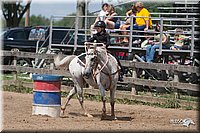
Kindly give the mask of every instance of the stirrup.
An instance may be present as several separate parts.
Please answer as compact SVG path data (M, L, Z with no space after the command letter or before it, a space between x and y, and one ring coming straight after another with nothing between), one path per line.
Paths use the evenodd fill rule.
M121 69L120 65L118 65L118 69L121 73L122 67Z
M124 81L122 76L119 76L118 79L118 81Z

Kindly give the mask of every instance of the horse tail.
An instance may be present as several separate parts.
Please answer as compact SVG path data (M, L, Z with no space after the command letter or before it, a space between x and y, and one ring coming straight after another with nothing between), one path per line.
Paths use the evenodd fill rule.
M60 55L61 56L59 53L58 55L54 57L54 63L56 67L65 67L67 70L69 67L69 65L72 60L77 56L75 55L70 55L66 57L61 60L60 57L61 59Z

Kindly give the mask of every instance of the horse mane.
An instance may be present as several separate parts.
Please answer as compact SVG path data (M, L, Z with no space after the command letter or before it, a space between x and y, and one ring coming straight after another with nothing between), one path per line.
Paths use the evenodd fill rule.
M112 59L116 62L117 62L116 58L111 54L110 54L106 48L102 47L97 47L97 50L100 54L101 52L101 58L104 58L106 54L112 58L110 59Z
M97 49L96 49L99 54L100 52L100 56L103 57L107 54L108 54L107 51L107 49L103 47L97 47Z

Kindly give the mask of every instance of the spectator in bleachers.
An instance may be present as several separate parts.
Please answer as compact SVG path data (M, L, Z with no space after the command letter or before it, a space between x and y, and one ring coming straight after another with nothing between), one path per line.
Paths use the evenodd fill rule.
M95 32L94 26L97 21L104 21L105 19L105 17L108 13L109 4L108 3L104 3L102 6L102 9L99 13L96 19L95 20L94 24L92 24L90 28L91 30L91 35L92 37Z
M136 10L137 10L136 14L136 18L135 23L133 26L133 30L137 30L146 31L150 28L152 28L152 22L150 13L144 6L142 2L136 2L135 5ZM130 30L130 26L126 29L129 30Z
M150 28L152 28L152 21L150 17L151 17L150 13L144 6L142 2L136 2L135 6L137 11L136 16L142 16L142 19L141 17L137 18L136 19L136 26L135 24L134 29L137 29L146 31Z
M130 16L135 16L137 11L135 7L135 4L132 4L131 9L132 10L127 11L126 14L127 18L124 20L126 20L125 23L120 26L121 31L122 30L126 30L129 26L130 28L130 23L131 19ZM123 35L127 35L129 33L127 31L123 31L121 32ZM127 37L123 37L125 38L121 41L124 42L128 42L128 38ZM135 18L133 18L133 24L135 24Z
M169 48L173 50L178 50L182 49L183 45L184 47L184 41L188 38L184 35L183 34L183 29L179 28L176 28L175 31L176 32L174 36L174 40L175 44Z
M106 26L108 29L119 29L120 25L120 21L119 17L114 17L112 16L117 16L117 12L116 14L115 9L113 5L112 4L109 6L108 13L108 14L105 20Z
M154 60L156 49L159 49L160 45L160 34L158 34L154 36L154 40L148 40L148 44L146 48L146 62L154 62ZM169 35L165 33L163 33L162 38L162 48L167 49L171 48L170 47L170 35ZM157 24L156 27L156 31L160 31L160 24ZM163 32L166 32L167 30L164 26L163 28Z

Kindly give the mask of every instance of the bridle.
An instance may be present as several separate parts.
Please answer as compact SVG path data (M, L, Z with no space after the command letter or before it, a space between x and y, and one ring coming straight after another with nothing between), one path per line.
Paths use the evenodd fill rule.
M96 76L100 73L102 73L108 76L110 81L109 87L108 89L112 88L111 87L112 80L112 76L113 76L118 73L119 73L120 69L118 67L117 71L116 71L112 73L108 71L110 70L107 71L105 70L109 68L106 68L109 61L109 57L110 57L106 49L106 47L101 47L106 50L105 53L105 58L106 58L104 62L101 62L101 61L100 57L101 59L100 51L96 50L97 47L94 44L94 51L90 53L88 51L90 50L86 49L89 47L85 47L86 51L86 56L89 55L94 55L94 59L92 60L93 62L91 66L89 67L92 67L92 76L95 81L96 81ZM85 68L87 67L86 65L88 64L85 64Z

